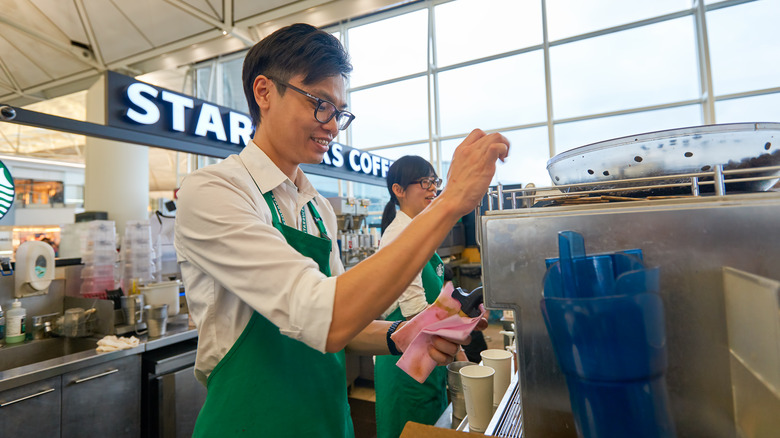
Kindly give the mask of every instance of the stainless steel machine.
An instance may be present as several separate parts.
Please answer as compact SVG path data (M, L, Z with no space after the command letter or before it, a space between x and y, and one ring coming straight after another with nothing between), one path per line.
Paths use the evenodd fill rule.
M780 193L769 188L776 183L780 167L771 161L780 151L779 124L757 124L740 127L751 135L741 136L745 143L723 142L701 130L688 136L680 132L663 140L660 135L622 140L631 146L626 164L651 163L652 172L624 171L622 178L600 178L617 172L587 161L566 171L583 172L598 170L599 179L569 178L569 184L548 188L504 190L500 185L489 192L487 204L477 221L481 246L486 307L514 311L519 377L505 396L485 434L510 437L577 437L565 378L557 362L540 309L546 258L558 256L557 233L568 229L583 234L589 252L598 253L641 248L646 266L660 266L661 294L665 309L668 362L666 378L677 437L771 437L780 433L780 237ZM732 157L723 162L696 162L695 171L672 169L674 161L659 165L638 146L670 145L680 144L688 138L687 147L702 139L732 150ZM729 163L747 162L742 155L748 144L757 150L755 165L729 167ZM603 144L567 154L568 163L588 157L587 152L605 149ZM616 161L620 147L601 155ZM757 192L742 191L746 185L761 183ZM534 199L535 208L520 208L527 199ZM707 153L707 145L695 150L694 156ZM754 138L753 132L766 129L762 138ZM689 149L677 150L684 160Z

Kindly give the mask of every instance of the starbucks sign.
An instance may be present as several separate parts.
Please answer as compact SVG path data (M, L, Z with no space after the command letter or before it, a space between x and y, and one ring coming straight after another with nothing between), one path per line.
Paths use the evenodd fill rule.
M15 194L15 188L12 176L9 170L4 163L0 160L0 218L4 217L11 207L13 203Z

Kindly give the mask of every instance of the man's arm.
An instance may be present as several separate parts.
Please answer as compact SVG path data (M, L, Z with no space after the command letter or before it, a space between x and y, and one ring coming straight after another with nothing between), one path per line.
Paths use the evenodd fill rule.
M498 133L488 135L476 129L456 149L450 169L446 189L424 211L420 213L395 241L337 278L333 315L325 349L331 353L341 350L366 327L375 319L397 299L435 251L458 220L477 206L486 192L495 171L496 160L506 158L510 142ZM384 343L384 331L381 335Z
M386 340L387 331L392 323L392 321L373 321L361 332L346 345L346 352L362 355L385 355L390 354ZM451 362L456 354L462 355L457 360L464 360L465 355L459 345L438 336L432 338L433 344L433 348L428 351L430 355L438 365L445 365ZM482 318L475 329L480 330L484 330L488 325L487 320ZM470 342L470 338L463 343L467 346ZM406 322L402 322L398 329Z

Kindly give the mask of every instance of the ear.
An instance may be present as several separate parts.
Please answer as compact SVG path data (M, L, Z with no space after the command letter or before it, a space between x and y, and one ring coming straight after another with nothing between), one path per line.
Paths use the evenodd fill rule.
M262 110L267 110L270 104L270 92L272 85L272 81L263 75L258 75L254 80L253 87L254 97L255 101L260 109L262 114Z
M405 194L405 190L398 184L394 183L392 187L392 190L396 197L399 200L403 198Z

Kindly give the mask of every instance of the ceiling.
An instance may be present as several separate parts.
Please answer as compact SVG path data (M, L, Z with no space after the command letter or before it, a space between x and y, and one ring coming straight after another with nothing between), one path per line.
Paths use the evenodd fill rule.
M183 91L188 67L197 62L245 49L280 27L303 21L320 27L406 3L410 0L45 0L0 0L0 103L77 119L84 120L85 90L106 70L117 71L175 91ZM0 152L6 154L32 155L41 158L83 162L83 136L59 133L0 122ZM175 189L175 157L170 151L153 151L150 155L150 191Z

